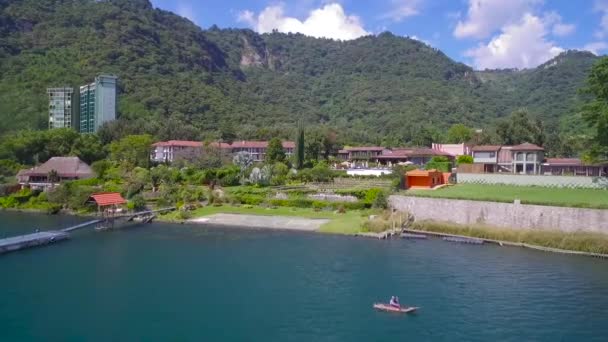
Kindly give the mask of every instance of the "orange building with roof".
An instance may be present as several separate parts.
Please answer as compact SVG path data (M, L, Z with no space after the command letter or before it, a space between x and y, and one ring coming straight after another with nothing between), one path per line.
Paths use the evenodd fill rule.
M413 170L406 173L406 189L431 189L435 187L446 183L444 181L444 176L442 172L435 169L429 170Z

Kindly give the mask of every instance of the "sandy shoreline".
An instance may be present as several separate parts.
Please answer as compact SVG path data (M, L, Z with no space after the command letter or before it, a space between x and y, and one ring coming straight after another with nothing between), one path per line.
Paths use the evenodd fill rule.
M317 231L323 225L331 221L327 219L313 219L298 217L276 216L266 216L239 214L215 214L209 216L188 220L187 223L242 227L268 229L296 230L301 231Z

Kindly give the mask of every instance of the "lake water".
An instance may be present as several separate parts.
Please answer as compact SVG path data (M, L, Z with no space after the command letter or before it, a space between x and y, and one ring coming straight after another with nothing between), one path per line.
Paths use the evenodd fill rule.
M75 234L72 240L64 243L0 256L0 341L385 341L392 340L429 341L606 341L608 334L608 261L559 255L508 247L457 245L435 240L413 242L401 240L382 241L307 233L217 229L159 223L120 231L98 233L89 229ZM81 219L0 212L0 236L42 228L64 226ZM372 302L387 301L392 294L398 295L403 303L422 307L417 315L398 315L373 311Z

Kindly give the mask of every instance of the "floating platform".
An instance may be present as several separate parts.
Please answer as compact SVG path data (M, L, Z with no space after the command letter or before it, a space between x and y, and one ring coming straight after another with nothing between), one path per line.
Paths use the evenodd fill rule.
M47 231L45 232L39 232L31 234L1 239L0 240L0 254L6 253L10 252L54 243L69 239L69 234L61 231Z
M455 237L443 237L444 242L445 241L459 243L472 244L479 245L484 244L485 241L482 239L473 238Z
M406 233L402 233L401 236L401 238L410 239L427 239L428 237L427 235L421 234Z

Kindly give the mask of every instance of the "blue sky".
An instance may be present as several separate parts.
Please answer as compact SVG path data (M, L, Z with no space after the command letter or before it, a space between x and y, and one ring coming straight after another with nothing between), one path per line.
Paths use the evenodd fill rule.
M588 50L600 55L608 51L608 0L375 0L371 1L353 0L293 0L289 1L261 0L151 0L155 7L171 11L188 18L203 28L207 28L214 24L224 28L231 27L250 28L259 32L268 32L274 29L284 32L300 32L312 36L348 40L368 34L377 34L387 30L399 35L413 37L441 50L454 59L479 69L490 68L528 68L535 67L565 50L571 49Z

